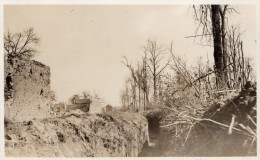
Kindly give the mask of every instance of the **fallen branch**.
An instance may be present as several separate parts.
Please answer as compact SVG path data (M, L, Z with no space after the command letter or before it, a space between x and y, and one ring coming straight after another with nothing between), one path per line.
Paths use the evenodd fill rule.
M232 115L232 119L229 127L228 134L232 134L232 130L234 125L236 116L234 115Z
M199 35L187 36L183 38L191 38L203 36L211 36L213 34L201 34L203 35Z
M186 137L184 143L185 144L190 134L191 130L192 129L194 125L192 123L191 125L188 132Z
M236 109L239 113L241 116L241 114L240 110L239 110L237 105L233 102L233 99L232 101L229 97L228 99L233 105L233 107L234 105Z
M247 114L246 116L248 120L249 119L256 127L257 125L251 117L251 116Z
M212 90L214 91L210 91L210 93L217 93L230 92L240 92L237 90L214 90L216 91Z
M204 119L191 117L189 116L186 117L193 119L197 121L208 121L219 125L223 127L229 128L229 126L225 124L215 121L211 119L205 118ZM253 130L249 131L251 130L246 127L246 129L249 133L253 134L251 135L245 134L248 136L253 138L257 135L251 131ZM243 133L243 131L237 128L233 127L232 129L233 129L239 132Z
M186 121L179 121L169 124L161 126L160 125L161 128L168 127L173 125L182 124L186 123Z
M256 133L254 133L254 132L248 125L246 128L250 133L256 137Z

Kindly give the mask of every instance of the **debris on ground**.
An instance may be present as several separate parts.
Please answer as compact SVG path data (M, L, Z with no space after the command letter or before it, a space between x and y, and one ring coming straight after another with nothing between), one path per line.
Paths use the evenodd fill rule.
M202 118L198 120L198 122L191 131L190 135L185 146L186 146L186 154L192 156L256 156L256 138L257 140L256 131L256 84L251 82L247 82L244 88L239 95L232 99L228 99L227 103L223 107L215 106L205 112Z
M164 156L239 156L256 156L256 143L257 139L256 132L256 114L257 110L256 103L256 83L247 82L243 89L240 93L226 96L222 98L222 101L211 106L188 106L188 105L177 107L164 107L165 111L168 112L167 116L163 118L161 126L161 140L162 147L165 152Z
M79 112L71 112L59 117L46 119L42 119L20 122L13 122L8 119L5 119L5 151L7 157L95 157L114 156L118 157L129 156L137 156L141 151L143 145L147 139L147 121L144 116L135 114L119 112L112 112L104 114L91 114Z

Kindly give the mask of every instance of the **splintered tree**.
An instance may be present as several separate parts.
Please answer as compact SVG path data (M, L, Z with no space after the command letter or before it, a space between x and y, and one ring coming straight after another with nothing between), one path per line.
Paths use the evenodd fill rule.
M148 40L147 43L147 45L145 47L145 52L144 50L146 57L146 63L147 67L150 72L152 76L153 82L153 90L154 102L158 101L157 100L158 93L157 92L158 89L157 89L159 78L165 68L169 65L170 61L170 58L166 59L165 54L166 56L166 51L162 46L158 46L157 42L155 41Z
M127 82L127 80L124 85L123 91L122 89L120 94L121 102L123 106L124 109L128 109L130 108L126 108L130 106L130 97L129 90Z
M40 38L34 33L34 29L32 28L30 28L25 30L21 33L14 33L14 34L9 32L5 35L4 36L4 48L5 58L6 58L8 62L13 62L11 61L15 58L21 59L25 59L28 60L34 57L37 52L36 46L39 45L40 41Z
M251 81L253 80L252 67L250 63L250 59L244 56L243 47L243 43L241 39L241 34L238 27L236 26L232 26L227 29L227 41L226 39L227 45L227 61L230 65L227 66L228 86L229 88L234 89L238 89L245 85L247 81Z
M136 106L136 101L138 101L139 108L143 103L143 106L145 106L147 102L149 102L148 98L148 94L147 77L145 64L145 60L143 63L143 64L138 63L137 65L137 69L134 67L132 65L125 56L124 59L125 60L121 62L130 70L131 80L132 78L133 82L131 82L131 90L133 91L133 95L134 101L133 105ZM136 93L136 86L138 89L138 98L137 100ZM140 92L143 92L143 96L142 98L142 93Z
M222 29L224 29L221 25L221 18L220 14L221 12L220 5L212 5L211 8L212 25L212 29L214 49L214 55L216 70L217 75L218 79L218 83L224 82L224 59L223 52L222 39ZM224 84L219 84L222 85Z
M141 106L142 103L144 107L145 110L145 106L149 103L149 98L150 82L152 82L153 94L153 102L156 103L162 100L162 93L163 89L162 76L163 72L169 64L171 59L167 56L168 52L166 50L163 46L159 46L156 41L154 41L148 40L146 45L144 47L144 57L143 57L141 62L137 63L137 66L133 66L131 62L129 62L127 58L123 56L124 60L122 62L130 71L130 75L135 85L132 85L132 91L135 91L133 94L136 95L136 88L133 88L134 87L136 86L138 90L138 97L137 99L134 95L136 101L138 101L138 105ZM135 100L133 104L135 105L136 104Z
M227 45L226 38L227 34L226 27L227 26L226 21L227 18L226 15L227 12L232 13L230 12L236 11L232 8L229 8L228 5L200 5L198 9L197 7L193 6L195 14L195 18L198 22L199 20L199 25L196 31L195 32L195 37L199 36L206 37L209 41L210 43L212 39L214 49L214 53L213 54L215 63L216 83L218 88L225 88L227 85L227 64L227 51ZM198 34L199 31L203 32L202 33Z
M223 88L225 84L226 59L226 45L225 38L226 34L225 29L225 15L227 7L227 5L226 4L223 8L221 5L200 5L198 9L194 6L193 6L195 14L195 19L200 22L199 23L198 27L195 32L195 36L191 36L194 37L201 36L202 38L206 37L209 43L213 42L213 45L214 49L213 54L215 65L216 83L218 88ZM198 33L199 31L203 32L199 35Z

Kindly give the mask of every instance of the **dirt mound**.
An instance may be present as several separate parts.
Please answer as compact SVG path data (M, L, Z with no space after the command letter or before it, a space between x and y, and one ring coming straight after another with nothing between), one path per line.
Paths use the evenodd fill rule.
M190 135L185 145L185 155L188 156L256 156L256 84L248 82L245 86L243 91L236 97L232 99L228 99L224 106L220 106L216 105L208 110L203 116L201 120L194 126L190 133Z
M97 115L72 113L62 117L28 121L21 123L15 123L5 118L5 146L6 156L11 157L40 157L38 156L47 157L89 157L112 156L138 156L141 150L143 145L147 139L147 119L141 115L118 112L113 112L106 114L95 114Z

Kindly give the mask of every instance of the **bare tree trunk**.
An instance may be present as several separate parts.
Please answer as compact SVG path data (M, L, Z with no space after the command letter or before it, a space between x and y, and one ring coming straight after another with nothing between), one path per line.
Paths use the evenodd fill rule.
M229 83L228 82L227 62L227 56L228 58L227 51L226 34L226 24L225 17L227 6L228 5L224 5L224 6L222 10L222 12L220 9L221 23L221 29L222 41L222 45L223 61L223 68L224 74L223 72L224 80L223 78L224 82L223 83L227 85L230 89L231 87Z
M216 71L216 77L217 77L216 81L218 88L222 88L224 83L224 77L223 68L224 70L223 63L223 56L222 43L222 39L221 32L222 34L221 25L220 13L221 11L220 5L211 5L211 13L213 34L214 52L214 56Z
M143 93L144 95L143 94L144 97L144 101L143 99L144 105L144 111L145 109L145 100L146 102L145 92Z
M141 102L141 84L142 86L141 81L141 77L142 79L141 75L142 76L140 72L140 68L138 63L138 68L137 72L138 78L137 76L138 82L138 100L139 98L138 105L139 105L138 107L140 110Z
M149 91L147 86L146 97L146 106L149 102Z
M146 60L147 56L147 54L145 51L144 66L143 64L144 70L144 83L143 81L144 85L143 83L144 87L144 111L146 108L145 107L148 101L148 95L147 91L148 93L147 80L147 64Z
M139 102L139 107L138 105L139 109L141 105L141 91L140 86L138 86L138 90Z
M241 79L242 83L241 85L245 85L246 82L245 77L245 64L244 57L243 48L243 44L241 41L240 45L242 60L242 72L241 77L242 75Z
M156 81L156 77L157 76L153 75L153 81L154 95L154 102L156 102L157 98L157 94ZM154 72L155 74L155 70L154 68Z

